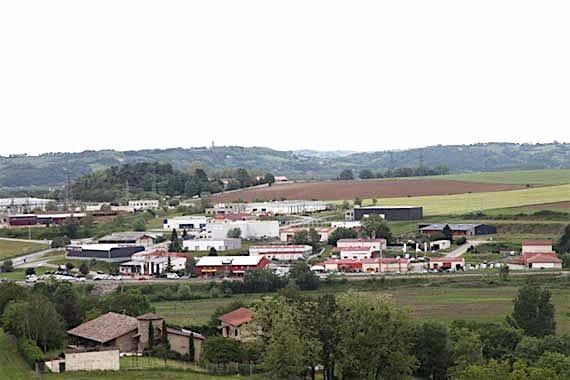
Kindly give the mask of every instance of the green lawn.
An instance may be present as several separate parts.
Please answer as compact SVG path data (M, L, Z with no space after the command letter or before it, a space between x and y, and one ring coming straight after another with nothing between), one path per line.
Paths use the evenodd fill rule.
M46 244L40 243L25 242L0 239L0 260L20 256L31 253L46 249L49 247Z
M448 180L456 180L473 182L492 183L506 184L557 185L570 183L570 169L545 169L543 170L526 170L514 171L492 172L484 172L457 174L433 177L429 178L438 178Z
M509 191L458 194L454 195L446 195L413 197L385 198L380 201L382 206L423 206L424 215L428 216L433 215L440 215L463 214L477 211L531 205L543 203L566 201L570 201L570 185L560 185L558 186L550 186ZM364 200L364 205L368 206L372 205L372 199ZM338 204L344 202L339 199Z
M0 379L11 380L31 380L35 378L31 369L23 360L15 349L15 345L4 332L0 329Z
M56 265L64 265L69 262L73 264L74 268L78 268L86 260L69 259L62 257L57 257L48 261L49 264ZM96 261L93 266L90 260L87 260L87 263L91 271L102 271L108 273L109 271L109 264L105 262L100 261Z
M2 278L14 281L22 281L26 280L25 269L16 269L12 272L6 272L0 273L0 278ZM53 268L46 267L40 266L42 267L35 267L35 272L38 276L45 273L47 271L52 271L55 269Z
M175 325L184 326L206 324L209 320L211 316L218 307L226 305L239 300L247 304L263 296L259 294L245 294L243 295L237 295L232 297L207 299L188 301L164 301L153 303L157 314L164 316L167 321Z

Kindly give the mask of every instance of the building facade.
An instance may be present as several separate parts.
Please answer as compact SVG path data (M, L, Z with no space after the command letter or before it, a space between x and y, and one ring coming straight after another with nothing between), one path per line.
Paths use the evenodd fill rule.
M249 256L263 256L269 260L290 261L294 261L302 259L305 259L311 255L312 251L312 247L308 245L268 245L264 246L253 246L249 248Z

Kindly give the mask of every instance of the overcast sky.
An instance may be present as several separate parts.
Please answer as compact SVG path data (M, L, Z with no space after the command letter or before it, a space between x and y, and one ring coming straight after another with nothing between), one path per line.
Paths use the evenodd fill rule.
M570 141L570 1L443 0L361 1L245 1L241 0L125 1L28 1L0 1L0 155L111 148L117 150L215 145L267 146L275 149L360 150L382 150L430 145L498 141L533 142Z

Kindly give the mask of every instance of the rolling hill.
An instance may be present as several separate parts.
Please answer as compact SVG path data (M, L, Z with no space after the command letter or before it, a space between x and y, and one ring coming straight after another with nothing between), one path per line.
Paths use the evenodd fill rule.
M37 156L18 155L7 157L0 157L0 187L27 187L32 186L45 187L62 185L65 181L66 175L64 168L68 168L72 179L112 166L127 163L150 161L169 162L177 169L187 170L197 163L205 165L210 171L239 167L287 176L293 179L333 179L344 169L354 170L357 176L361 169L371 169L377 172L395 168L408 167L446 165L452 173L460 173L486 171L501 171L527 169L547 169L570 168L570 144L555 143L540 144L486 143L469 145L435 146L407 150L353 153L349 152L281 151L260 147L247 148L234 146L209 148L204 147L187 149L179 148L160 150L116 151L111 150L87 151L76 153L48 153Z

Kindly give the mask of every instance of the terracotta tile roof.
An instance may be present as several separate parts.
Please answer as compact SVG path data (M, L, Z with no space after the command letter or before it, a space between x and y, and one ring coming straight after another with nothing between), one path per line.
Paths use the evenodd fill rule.
M82 324L66 332L69 334L100 343L105 343L116 338L124 335L130 332L136 332L138 329L138 322L136 318L121 314L110 312L95 319Z
M462 257L442 257L440 258L429 258L429 261L432 262L464 262L464 258Z
M151 313L147 313L135 318L138 320L158 320L163 319L163 317L157 314Z
M187 330L168 327L167 328L167 333L172 334L189 337L191 335L195 338L202 340L206 340L204 336L198 333Z
M252 312L246 308L242 307L229 313L223 315L219 317L219 320L233 326L240 326L245 323L251 321L252 317Z
M553 253L535 253L531 254L527 253L525 255L527 256L526 261L528 263L560 263L563 261L557 257L555 253L551 252Z
M525 246L552 246L552 240L523 240L522 245Z

